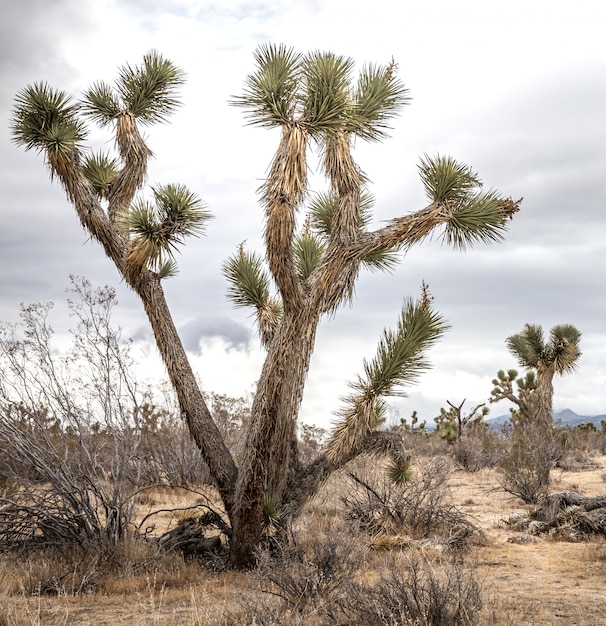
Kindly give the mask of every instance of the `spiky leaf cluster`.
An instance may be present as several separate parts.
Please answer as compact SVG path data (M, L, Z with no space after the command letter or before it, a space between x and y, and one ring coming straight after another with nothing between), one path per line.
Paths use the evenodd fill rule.
M100 198L107 198L111 187L119 173L120 167L118 160L104 153L100 153L89 157L84 161L83 168L83 173L89 181Z
M353 389L364 394L371 394L379 396L406 396L403 388L416 382L421 373L430 367L425 355L426 351L437 342L449 326L442 316L423 303L409 299L404 305L395 330L385 329L379 342L376 356L369 361L364 361L365 378L359 378L357 382L352 384Z
M271 295L271 282L262 258L259 254L246 251L242 243L237 254L228 258L222 265L222 271L228 282L228 297L236 307L249 307L254 309L262 342L267 347L282 317L283 310L280 301L275 297Z
M355 124L355 134L369 141L376 141L385 138L390 127L388 121L396 117L402 107L409 102L408 90L395 78L396 65L393 61L386 67L381 65L369 64L362 69L359 77L354 99L352 116Z
M497 242L503 239L507 220L517 209L518 203L506 200L493 190L481 191L482 182L470 167L457 161L451 157L436 156L432 157L426 155L421 160L419 167L420 176L428 199L434 204L443 206L450 215L443 234L444 241L455 248L462 249L479 241L485 243Z
M114 88L103 81L95 83L85 92L82 107L84 112L100 125L105 127L123 113L131 114L145 125L163 122L181 105L176 95L177 89L184 83L184 72L153 49L144 56L142 65L133 67L127 64L119 70L119 75Z
M283 45L263 44L255 51L254 56L257 67L257 71L246 78L243 94L232 99L232 105L243 107L248 110L247 115L250 124L269 127L280 126L289 122L296 116L297 94L299 88L302 56L287 48Z
M429 348L434 345L449 327L443 317L429 306L427 297L424 296L417 301L409 299L405 302L395 330L385 329L380 339L375 358L364 362L364 376L358 376L357 380L349 385L353 391L344 401L344 406L338 414L341 418L335 427L333 436L329 444L328 457L334 460L361 444L366 434L381 424L377 417L385 409L384 396L406 396L404 387L416 383L420 374L431 367L425 355Z
M412 461L409 456L402 457L400 456L392 455L386 469L387 476L388 476L392 483L399 486L404 485L410 482L413 476L413 470Z
M317 51L309 54L302 60L302 89L299 97L302 102L302 114L301 118L312 136L320 134L340 131L348 122L351 111L352 97L350 86L351 76L354 65L353 59L347 58L328 52L322 52Z
M11 121L12 140L27 150L33 149L44 154L51 161L78 148L86 136L87 132L84 124L78 117L79 105L73 102L72 98L63 91L53 89L47 83L42 82L24 87L16 96Z
M141 199L134 202L128 211L120 217L119 222L132 236L132 245L131 260L142 265L147 265L164 277L175 274L176 268L174 254L187 236L198 236L204 232L205 223L212 217L203 201L181 184L169 184L152 188L154 202Z
M262 507L263 521L263 525L265 533L270 533L277 527L284 515L284 512L277 503L275 498L266 493L263 497Z
M255 52L256 71L247 77L243 94L232 99L231 103L246 110L250 124L271 127L293 125L303 128L317 139L335 133L353 134L367 140L376 140L384 137L389 127L387 122L408 102L407 91L395 75L395 63L387 66L369 65L362 69L357 84L353 84L352 75L355 64L353 59L326 52L315 51L303 56L283 45L263 44Z
M254 252L248 252L241 246L239 252L226 260L222 266L223 272L229 283L228 296L236 307L249 307L258 308L263 306L270 300L270 281L261 256Z
M570 372L576 369L581 352L579 346L581 334L573 325L567 324L554 326L550 331L548 341L545 340L541 325L527 324L522 332L513 335L507 338L506 344L511 353L515 356L521 366L532 368L547 367L552 368L555 373L561 374Z
M305 282L319 262L326 249L326 242L319 236L310 232L304 232L301 236L297 237L294 242L294 255L298 277L301 282Z

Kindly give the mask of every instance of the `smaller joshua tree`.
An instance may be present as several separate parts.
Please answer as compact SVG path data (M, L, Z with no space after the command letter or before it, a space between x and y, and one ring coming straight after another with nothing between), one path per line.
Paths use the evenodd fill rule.
M504 475L504 488L528 502L534 502L545 493L549 485L550 468L559 454L553 435L553 379L556 374L570 373L576 369L581 352L579 346L581 334L573 325L556 325L550 330L549 339L545 340L541 326L526 324L523 331L507 338L506 345L522 367L529 368L524 377L518 378L517 370L499 371L493 382L494 387L491 393L491 403L506 399L517 405L512 410L512 451L505 459L502 468ZM513 389L514 381L517 386L517 395Z
M484 417L489 411L483 402L464 415L462 411L466 399L464 399L459 405L455 405L448 400L449 409L441 408L440 415L434 418L442 437L452 444L456 440L460 440L465 432L481 422Z
M411 413L410 422L405 418L400 418L400 426L406 431L411 433L415 433L424 432L426 427L426 420L419 422L418 415L416 409Z

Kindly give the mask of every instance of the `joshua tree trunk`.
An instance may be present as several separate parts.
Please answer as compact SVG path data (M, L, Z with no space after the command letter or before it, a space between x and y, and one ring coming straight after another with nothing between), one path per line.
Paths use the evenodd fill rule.
M250 566L263 533L263 499L267 494L277 506L282 504L291 466L292 443L296 436L296 420L315 339L319 315L307 307L299 310L285 316L271 344L259 381L252 408L250 425L243 457L239 470L232 521L233 527L230 554L230 563L239 568Z
M543 425L545 429L551 431L553 424L553 397L554 391L553 380L555 373L553 363L541 364L537 366L537 386L534 395L534 400L535 404L534 409L537 422Z
M237 471L235 464L213 419L203 397L170 313L161 284L156 275L148 272L143 280L138 281L134 288L141 299L152 328L158 349L164 362L172 385L176 392L180 408L193 438L200 449L214 479L228 514L232 510Z

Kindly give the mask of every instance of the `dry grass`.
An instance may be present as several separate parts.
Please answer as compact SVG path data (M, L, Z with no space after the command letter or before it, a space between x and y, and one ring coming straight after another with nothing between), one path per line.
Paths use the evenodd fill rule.
M212 572L195 563L184 563L180 557L153 554L140 547L132 547L129 566L106 576L100 563L84 563L65 578L57 595L36 594L36 585L56 575L60 558L56 555L26 555L18 559L4 555L0 561L0 625L54 625L65 624L105 626L126 623L130 626L179 624L188 625L220 625L252 623L247 613L259 597L259 580L252 574L232 572ZM599 540L587 543L558 542L542 537L537 543L513 543L508 540L517 533L501 522L513 512L525 514L532 508L499 489L495 471L487 469L472 473L452 470L449 481L453 503L487 535L485 545L472 545L466 560L475 563L484 603L479 625L591 626L606 623L604 567L606 563L606 542ZM343 527L338 495L343 488L343 476L337 476L308 508L300 524L299 542L303 548L307 537L334 537ZM605 494L604 469L606 457L599 457L595 466L588 469L555 473L552 491L573 488L587 496ZM149 505L165 508L193 505L198 497L183 491L173 494L158 491L149 495L143 514ZM370 581L377 579L385 563L385 553L367 550L360 565L359 575ZM395 553L403 558L413 550L421 551L438 565L444 557L425 548L408 548L402 540ZM155 519L158 532L175 523L180 513L164 513ZM94 584L84 585L87 572L94 574Z

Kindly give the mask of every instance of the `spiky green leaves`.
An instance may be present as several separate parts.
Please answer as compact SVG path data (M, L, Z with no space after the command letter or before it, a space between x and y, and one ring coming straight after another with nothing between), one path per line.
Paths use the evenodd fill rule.
M395 78L396 64L392 61L391 65L385 66L370 64L364 67L359 77L353 105L352 118L356 134L369 141L375 141L383 139L387 136L387 130L390 128L388 122L397 116L402 108L410 101L408 91L400 81Z
M451 157L444 157L440 156L432 157L426 155L421 161L419 167L420 176L427 196L431 202L457 204L467 199L477 188L481 187L481 181L469 166L460 163Z
M409 483L413 475L412 459L407 455L392 455L386 468L388 476L392 483L399 486Z
M326 243L318 236L310 232L306 232L294 240L294 256L296 268L299 279L302 283L306 281L319 262L326 249Z
M107 198L110 189L120 171L118 160L106 154L102 153L88 157L85 161L83 167L83 173L92 185L95 191L100 198Z
M502 240L506 229L506 220L517 208L517 204L503 198L496 191L481 192L482 182L469 166L458 162L451 157L443 157L439 155L433 158L425 155L419 166L419 172L427 196L431 202L442 207L450 213L451 217L446 224L443 236L446 243L462 250L478 241L489 243Z
M273 127L286 124L293 119L297 102L297 92L299 87L301 55L282 45L276 45L269 43L260 46L255 52L255 59L257 66L256 72L247 77L243 95L235 97L230 101L234 105L247 109L247 116L252 124L269 127Z
M259 332L263 346L268 345L282 317L282 307L279 301L270 295L270 280L260 255L245 251L242 244L238 252L223 263L222 270L229 283L228 290L228 297L236 307L250 307L255 309Z
M248 252L241 246L238 252L226 260L222 266L222 271L229 283L228 292L228 297L236 307L249 307L258 308L263 306L270 300L270 279L265 269L262 257L258 253Z
M120 217L119 223L128 230L133 238L130 258L131 262L155 270L163 277L175 274L174 254L187 236L198 236L204 232L205 223L212 217L206 209L205 204L183 185L170 184L153 188L154 202L140 200L132 204L129 210Z
M450 220L446 223L443 235L444 241L455 248L463 250L477 242L481 242L487 244L501 241L507 229L503 207L503 199L496 191L490 191L471 196L460 202L454 211Z
M355 64L353 59L326 52L315 51L304 56L282 45L264 44L255 52L256 71L247 77L243 94L232 99L231 104L246 109L251 124L270 127L292 125L300 126L316 139L331 133L343 133L357 135L366 140L376 140L385 137L389 119L394 117L408 100L407 91L395 75L395 63L386 66L370 65L363 68L355 87L352 81L352 75Z
M308 54L304 59L302 65L302 78L301 91L298 95L301 102L301 119L308 129L312 136L326 133L342 131L348 123L348 118L351 108L352 96L350 86L350 78L354 63L352 59L339 56L329 52L323 53L318 51Z
M379 342L376 355L372 360L364 362L365 377L352 384L354 390L365 395L381 396L406 395L403 388L416 382L420 374L430 367L426 357L427 350L439 340L449 326L442 316L421 300L416 302L409 299L404 305L395 330L385 329Z
M153 50L144 56L142 65L133 67L126 65L120 69L115 89L103 82L97 82L84 94L83 111L102 127L115 120L121 113L130 113L142 123L148 125L165 121L180 105L177 95L177 90L184 82L184 73L170 61L163 58L157 51Z
M263 519L263 528L265 533L269 535L275 531L284 515L283 509L279 507L275 498L271 495L267 493L263 495L262 509Z
M416 301L409 300L405 302L395 330L385 329L378 345L376 355L372 360L364 362L364 376L359 376L356 382L350 383L353 393L345 399L345 405L339 413L341 419L336 425L328 447L327 456L333 463L345 457L361 445L367 434L381 423L380 416L384 409L383 396L405 396L404 387L416 382L420 374L430 367L426 357L427 350L438 341L449 326L440 314L434 311L429 304L429 300L425 291L423 297Z
M579 347L581 334L573 325L567 324L554 326L550 331L549 340L545 341L541 325L526 324L523 331L507 338L506 344L511 353L516 357L521 366L525 367L536 368L543 366L552 368L555 373L567 373L576 369L581 352Z
M12 137L14 142L24 146L26 150L34 149L45 154L50 161L71 152L79 146L86 136L86 130L84 124L78 118L79 108L65 92L53 89L46 83L41 82L25 87L16 95L11 122Z
M117 118L121 111L122 105L117 94L112 87L103 81L100 81L93 84L84 94L82 105L83 112L91 118L96 123L103 128Z
M570 372L576 369L581 352L579 347L581 334L573 325L567 324L563 325L557 325L552 328L550 332L550 345L552 352L555 370L559 373Z

